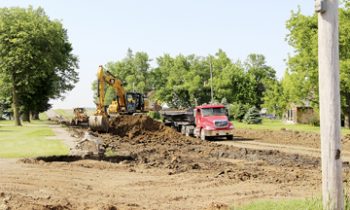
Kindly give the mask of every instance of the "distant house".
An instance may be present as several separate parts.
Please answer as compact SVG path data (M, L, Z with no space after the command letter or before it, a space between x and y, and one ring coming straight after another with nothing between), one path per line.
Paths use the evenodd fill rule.
M286 111L286 112L284 115L284 119L287 123L291 123L295 124L299 123L302 124L306 124L310 123L313 118L314 120L315 114L314 110L312 107L308 106L300 106L292 105L290 109Z

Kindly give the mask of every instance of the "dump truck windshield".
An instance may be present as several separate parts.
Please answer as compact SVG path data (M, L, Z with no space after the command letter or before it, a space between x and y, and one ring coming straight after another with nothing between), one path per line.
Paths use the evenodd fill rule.
M206 117L207 116L224 116L226 115L226 111L225 108L203 108L202 111L202 116Z

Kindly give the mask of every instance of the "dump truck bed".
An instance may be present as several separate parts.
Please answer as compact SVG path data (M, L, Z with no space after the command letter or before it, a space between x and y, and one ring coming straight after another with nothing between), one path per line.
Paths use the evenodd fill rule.
M162 110L164 111L160 111L160 113L163 117L163 122L167 125L189 124L195 124L195 119L193 114L193 110Z

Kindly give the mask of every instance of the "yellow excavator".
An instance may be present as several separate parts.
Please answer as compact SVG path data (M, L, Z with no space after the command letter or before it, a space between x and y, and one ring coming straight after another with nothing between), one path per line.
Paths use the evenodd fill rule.
M109 119L120 114L130 114L146 112L145 107L148 107L148 100L145 100L144 94L133 92L126 92L123 87L121 81L111 73L108 71L104 71L103 67L100 65L98 69L97 75L98 79L97 90L98 103L96 105L96 111L94 115L89 117L89 126L91 130L95 131L104 132L108 132L109 126ZM116 97L108 107L108 110L105 104L105 88L106 84L111 86L116 92Z

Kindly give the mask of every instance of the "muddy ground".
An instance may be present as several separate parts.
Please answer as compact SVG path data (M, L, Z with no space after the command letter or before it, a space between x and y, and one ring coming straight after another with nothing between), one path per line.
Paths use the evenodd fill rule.
M48 157L40 157L35 159L13 160L0 160L0 208L9 209L223 209L260 199L302 198L320 195L321 174L319 158L311 155L295 153L287 153L275 150L241 148L233 146L204 141L189 137L185 137L156 121L144 116L138 116L122 116L114 121L111 125L111 134L105 134L93 133L96 137L100 138L109 155L99 160L98 157L84 159L78 156ZM296 144L303 141L279 131L258 136L260 131L255 134L245 130L236 130L237 139L233 141L262 141L278 143L288 145L288 138ZM73 128L74 136L82 137L86 130L82 128ZM305 134L301 133L306 143L301 146L308 146L314 139ZM344 183L348 181L349 166L344 163ZM309 147L317 145L311 143Z

